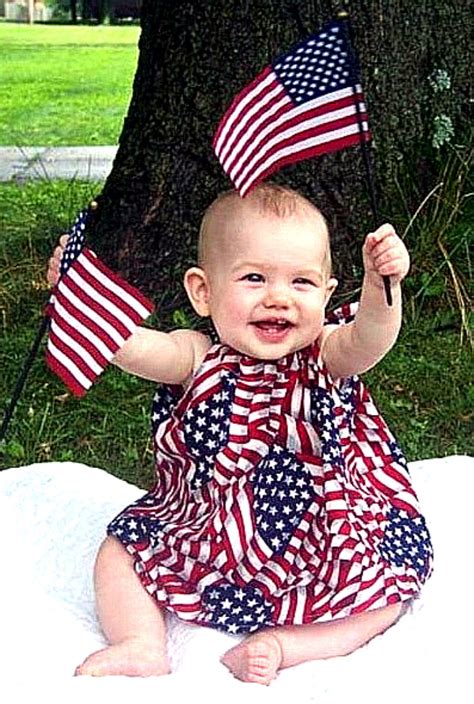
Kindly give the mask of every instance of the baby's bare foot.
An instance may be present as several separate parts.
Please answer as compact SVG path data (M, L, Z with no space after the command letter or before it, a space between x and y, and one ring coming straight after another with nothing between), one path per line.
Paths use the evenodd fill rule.
M248 638L225 653L221 660L235 677L243 681L268 685L277 675L282 659L282 651L280 643L276 636L269 631L264 631Z
M112 675L122 675L143 677L163 675L170 673L170 667L167 654L148 641L142 641L138 639L131 639L118 644L109 646L88 656L83 663L76 668L75 675L105 676Z

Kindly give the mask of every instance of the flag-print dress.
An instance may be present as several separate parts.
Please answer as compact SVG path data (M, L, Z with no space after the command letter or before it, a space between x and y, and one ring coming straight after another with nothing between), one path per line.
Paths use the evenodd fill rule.
M432 549L429 534L410 481L406 461L362 382L356 376L334 382L323 364L316 344L274 362L251 359L220 343L211 348L186 393L177 388L159 387L153 405L153 425L156 460L156 483L154 489L118 515L107 528L134 557L137 575L157 603L187 620L236 634L250 632L266 626L323 622L416 597L432 568Z

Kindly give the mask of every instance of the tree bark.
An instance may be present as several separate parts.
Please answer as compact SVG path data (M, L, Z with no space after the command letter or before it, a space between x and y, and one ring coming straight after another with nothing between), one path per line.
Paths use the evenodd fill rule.
M220 118L235 95L281 52L323 25L342 4L329 0L143 0L139 60L128 114L125 120L114 165L101 195L100 205L90 231L94 247L106 262L161 305L164 320L168 309L184 302L180 282L183 268L194 261L196 239L203 210L220 190L231 187L212 152L212 138ZM433 66L447 59L459 63L457 43L468 25L468 13L461 0L443 0L438 9L438 23L433 23L429 0L402 0L394 5L390 0L356 2L352 18L368 103L377 164L376 178L382 186L382 197L392 189L399 162L409 158L426 136L419 90ZM372 223L362 161L358 148L354 148L284 168L274 179L297 188L319 205L330 221L336 263L342 254L342 264L335 272L343 281L343 289L354 285L354 270L364 229ZM468 66L456 75L459 87L470 83ZM408 162L410 170L416 170L419 164ZM384 200L383 215L390 208Z
M27 17L29 25L34 23L34 9L35 11L34 4L34 0L28 0L27 5Z
M109 20L111 16L111 8L113 4L112 0L98 0L97 7L97 19L99 24L102 24Z
M83 21L87 21L91 20L93 15L92 8L92 0L82 0L81 15Z

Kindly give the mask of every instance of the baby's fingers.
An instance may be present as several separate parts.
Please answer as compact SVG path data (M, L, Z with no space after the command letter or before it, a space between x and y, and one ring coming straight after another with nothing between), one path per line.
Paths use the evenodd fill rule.
M392 225L388 224L384 224L374 232L368 234L365 241L364 246L366 253L372 255L375 249L382 251L389 246L391 241L393 243L394 239L399 239Z
M69 235L65 234L60 237L58 246L55 247L53 254L48 261L48 268L46 274L46 278L48 282L52 285L56 284L59 278L60 264Z
M401 253L397 253L389 250L376 257L373 261L373 268L380 276L393 276L399 278L403 278L408 273L409 267L409 259Z
M410 261L408 252L402 240L400 239L391 225L387 224L377 229L374 233L370 233L367 237L364 246L364 257L366 269L374 271L381 276L388 276L395 277L398 282L408 273Z
M52 256L48 261L48 268L46 274L46 278L49 284L54 285L56 284L59 278L59 262Z

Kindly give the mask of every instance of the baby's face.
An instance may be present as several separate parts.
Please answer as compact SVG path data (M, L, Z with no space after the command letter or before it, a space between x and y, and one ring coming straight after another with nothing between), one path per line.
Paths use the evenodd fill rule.
M336 284L335 280L329 278L326 261L327 233L323 219L315 213L300 212L285 218L261 213L254 209L243 209L243 213L220 219L219 229L213 236L215 244L204 267L208 283L208 309L221 341L242 353L260 359L275 360L312 343L318 336L322 328L326 304Z

